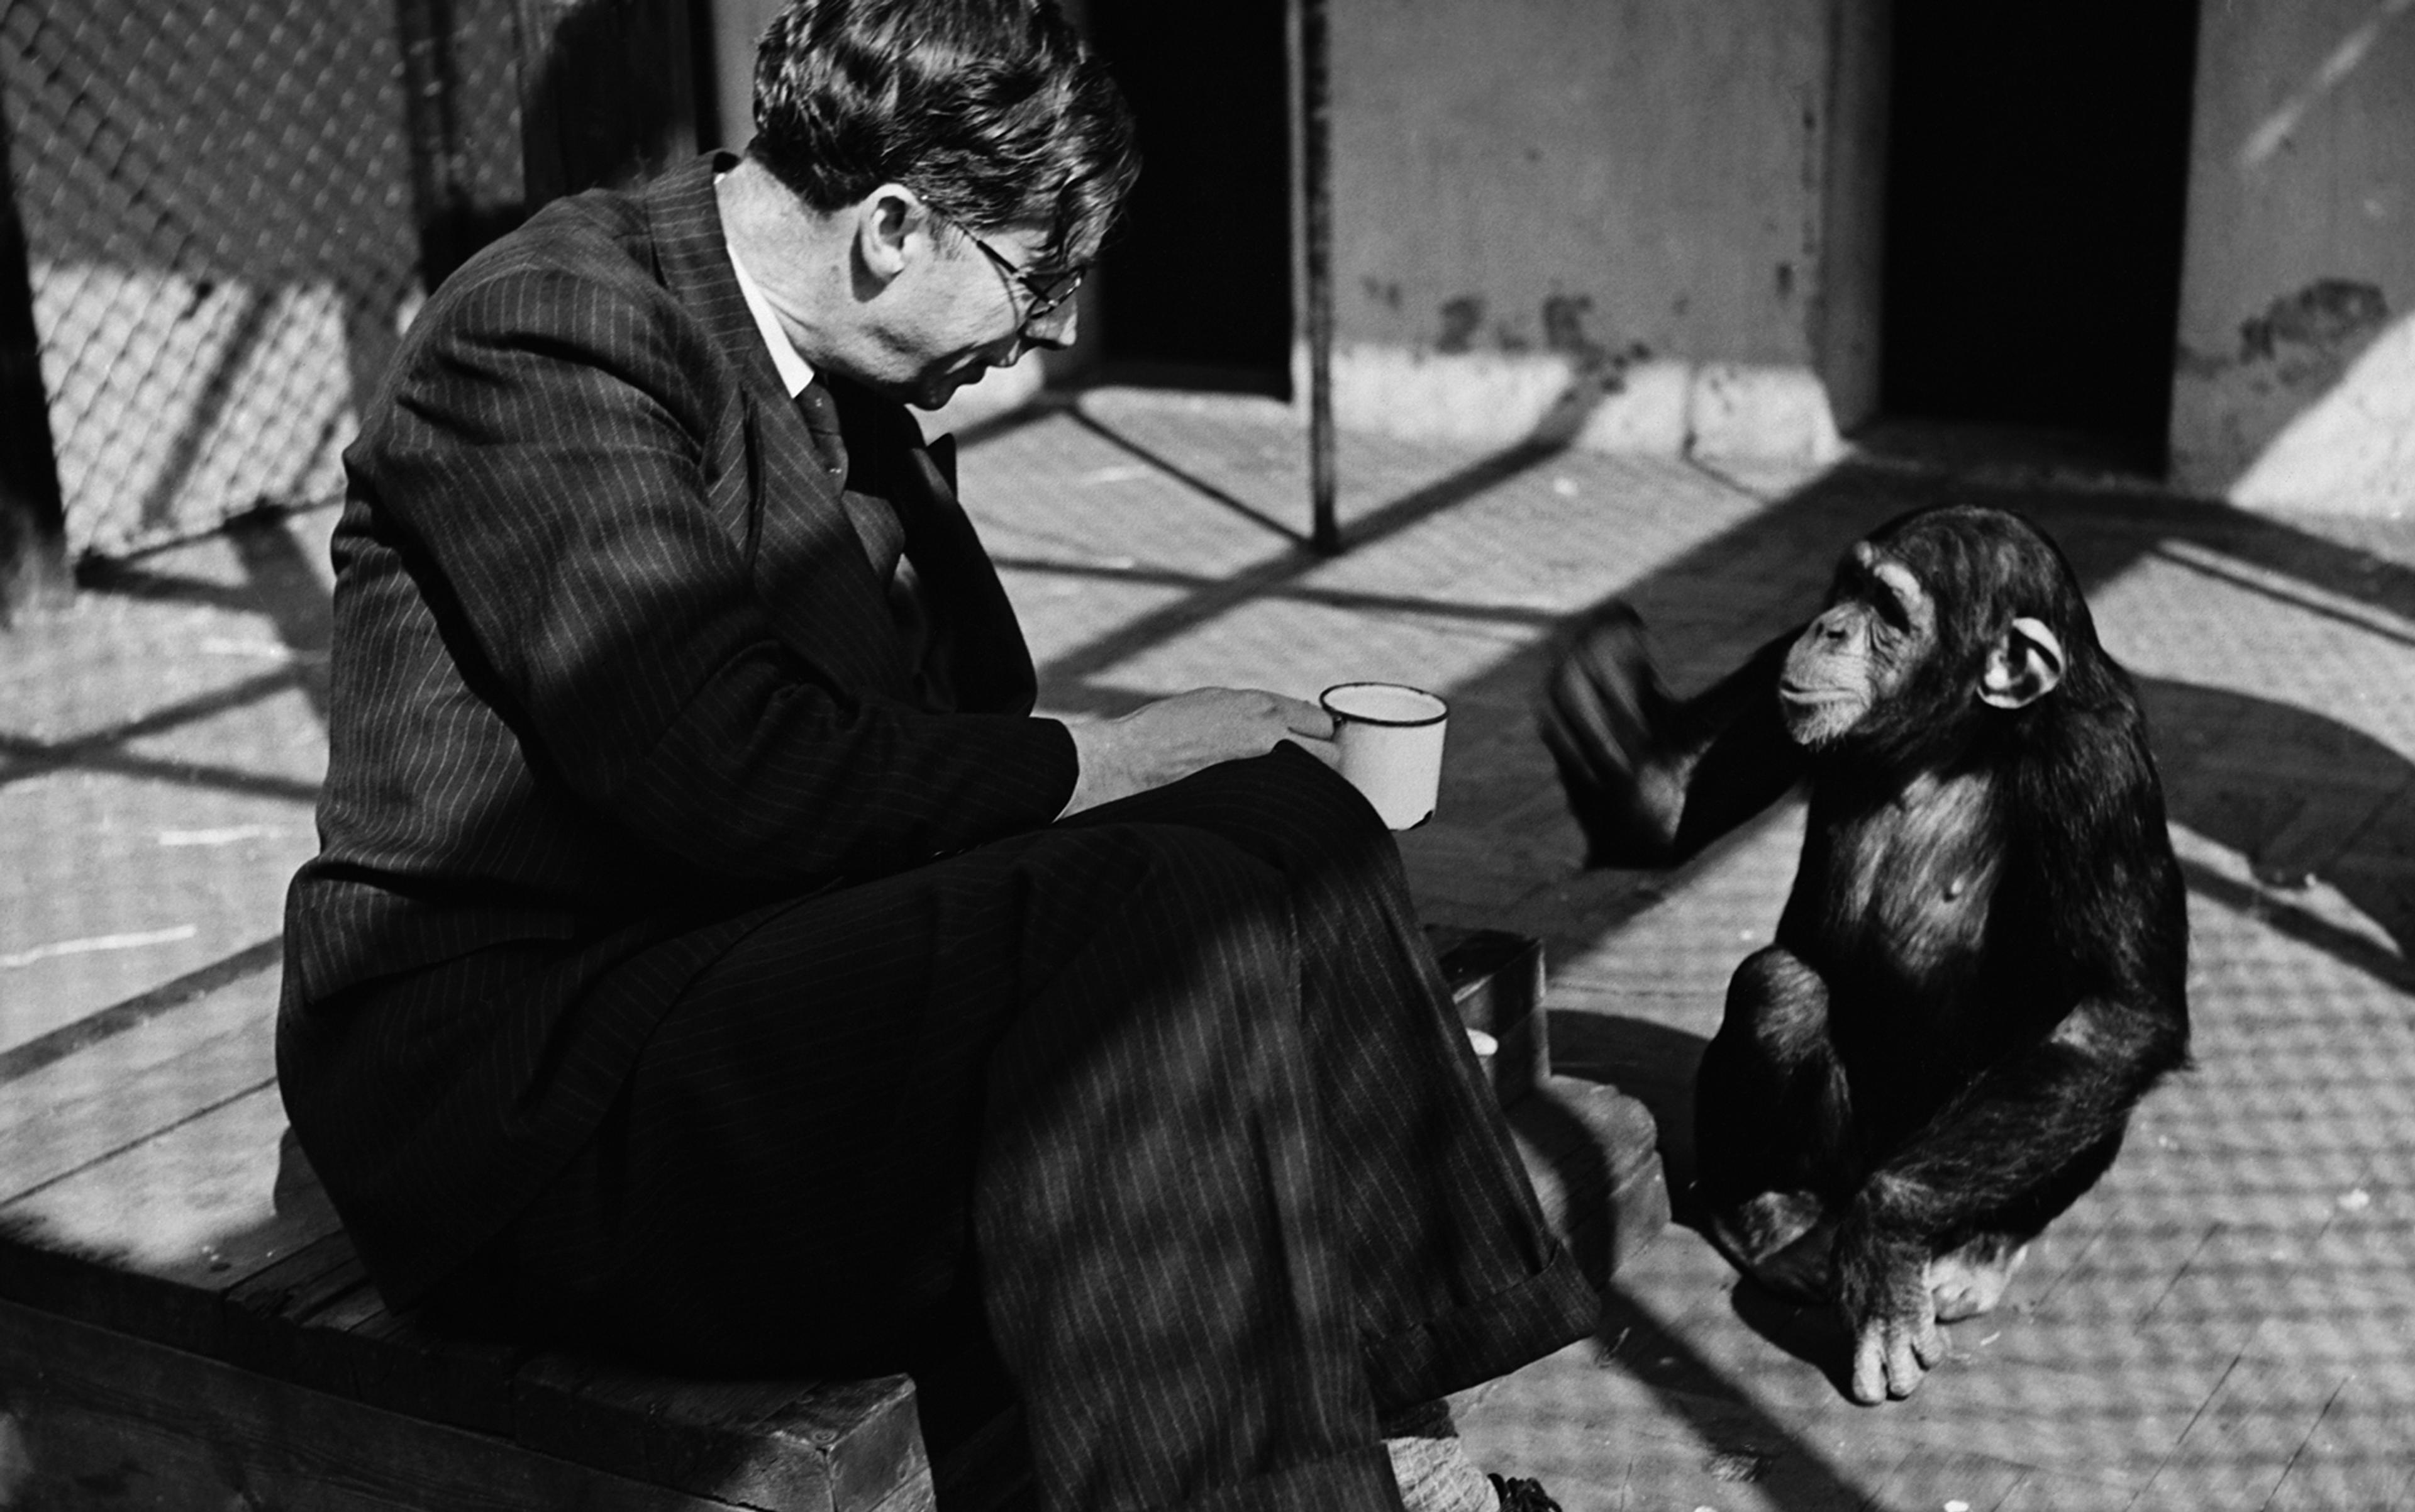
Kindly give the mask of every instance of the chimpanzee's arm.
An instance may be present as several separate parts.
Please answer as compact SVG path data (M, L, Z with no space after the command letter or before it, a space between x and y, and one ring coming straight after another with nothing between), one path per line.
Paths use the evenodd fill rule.
M1848 1310L1852 1310L1857 1275L1870 1284L1890 1251L1928 1254L1939 1241L2017 1204L2122 1130L2130 1111L2162 1075L2186 1060L2184 1019L2146 994L2131 1000L2092 999L2080 1002L2047 1038L1983 1072L1867 1180L1841 1223L1837 1254Z
M1804 754L1783 728L1775 687L1794 631L1762 647L1740 668L1692 699L1675 700L1661 681L1643 644L1641 620L1622 603L1598 612L1565 651L1548 683L1538 719L1573 811L1588 839L1588 865L1662 866L1683 861L1783 795L1804 774Z
M1850 1393L1862 1402L1907 1395L1943 1355L1928 1264L1947 1248L1984 1238L1990 1228L2012 1229L1997 1237L2021 1241L2076 1196L2096 1172L2075 1166L2121 1132L2129 1110L2161 1073L2185 1061L2184 1008L2150 995L2126 1001L2085 1000L2045 1040L1983 1074L1901 1151L1869 1176L1840 1221L1832 1253L1839 1303L1854 1338ZM2036 1198L2029 1212L2018 1213L2018 1199Z

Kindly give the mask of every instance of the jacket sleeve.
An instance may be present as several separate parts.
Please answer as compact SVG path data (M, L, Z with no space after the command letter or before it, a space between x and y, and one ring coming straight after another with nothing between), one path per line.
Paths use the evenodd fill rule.
M1071 737L1058 722L1009 714L930 714L896 699L861 696L774 634L756 596L747 560L707 505L705 455L717 360L705 337L659 289L569 270L523 267L490 276L431 307L425 339L408 343L387 409L352 458L356 479L430 599L466 681L513 726L534 768L651 846L719 877L793 885L882 874L1053 818L1072 792L1076 767Z

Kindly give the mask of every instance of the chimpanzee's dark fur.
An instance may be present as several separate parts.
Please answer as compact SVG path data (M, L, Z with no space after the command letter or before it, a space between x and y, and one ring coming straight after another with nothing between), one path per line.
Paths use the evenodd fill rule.
M1934 1324L1992 1306L2026 1243L2108 1168L2136 1101L2187 1056L2185 898L2133 682L2102 649L2069 563L2033 525L2001 511L1952 506L1904 516L1847 555L1822 615L1693 700L1671 699L1651 666L1633 611L1615 606L1595 616L1565 651L1548 687L1540 723L1596 864L1660 865L1682 861L1808 777L1808 824L1796 880L1771 946L1742 963L1697 1082L1697 1156L1710 1234L1743 1269L1785 1291L1835 1297L1855 1336L1854 1396L1904 1395L1943 1350ZM2061 681L2018 708L1995 708L1976 696L1991 654L2022 656L2016 621L2061 653ZM1800 711L1805 681L1859 679L1871 706L1850 727L1801 743L1781 710L1780 684ZM1934 633L1921 634L1918 596L1888 591L1871 568L1897 563L1925 588ZM1847 641L1862 633L1895 658L1855 662Z

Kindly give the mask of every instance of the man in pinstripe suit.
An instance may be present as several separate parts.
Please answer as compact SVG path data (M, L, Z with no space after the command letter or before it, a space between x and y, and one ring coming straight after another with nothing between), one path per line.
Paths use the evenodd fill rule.
M985 1328L1025 1402L1043 1505L1072 1508L1489 1508L1496 1495L1456 1451L1439 1400L1587 1333L1597 1300L1546 1230L1416 924L1389 834L1330 767L1329 726L1314 707L1261 691L1205 689L1088 725L1033 718L1034 671L1000 587L953 495L950 452L926 445L906 410L1073 334L1070 293L1137 168L1122 103L1046 0L791 0L763 41L751 148L677 170L640 193L592 193L552 205L451 278L421 315L347 455L322 848L292 887L278 1065L292 1123L387 1299L596 1342L701 1371L894 1367L968 1327Z

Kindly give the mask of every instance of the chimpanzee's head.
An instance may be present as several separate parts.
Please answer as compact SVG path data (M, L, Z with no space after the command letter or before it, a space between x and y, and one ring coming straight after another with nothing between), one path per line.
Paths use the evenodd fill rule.
M1963 738L1974 723L2031 709L2062 686L2076 662L2092 682L2103 659L2076 576L2055 546L2030 522L1999 509L1950 504L1900 516L1852 546L1839 563L1825 605L1790 651L1778 688L1782 716L1792 739L1813 751L1851 743L1931 750Z

